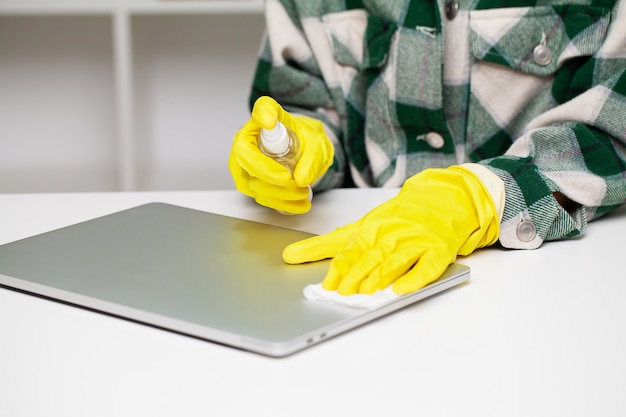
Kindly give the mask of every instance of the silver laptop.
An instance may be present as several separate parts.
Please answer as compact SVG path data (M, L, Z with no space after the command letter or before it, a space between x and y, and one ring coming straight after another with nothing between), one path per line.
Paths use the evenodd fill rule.
M151 203L0 246L0 286L206 340L271 356L284 356L308 347L463 282L469 278L469 267L453 264L441 279L420 291L397 298L372 310L342 306L306 299L303 295L304 286L321 282L328 267L328 261L299 265L285 265L280 256L285 245L313 235L307 233L161 203Z

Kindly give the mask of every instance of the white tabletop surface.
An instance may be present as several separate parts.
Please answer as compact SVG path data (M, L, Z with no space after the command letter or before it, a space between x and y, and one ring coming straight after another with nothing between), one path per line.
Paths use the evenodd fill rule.
M547 244L535 251L510 251L497 248L485 249L459 261L473 268L470 282L289 357L274 359L206 342L7 290L0 288L0 416L361 416L478 416L483 417L626 416L626 280L623 238L626 234L626 208L621 209L590 225L584 238ZM0 244L148 202L159 201L321 233L360 217L369 209L393 196L397 190L336 190L317 196L312 212L302 216L284 216L262 208L232 191L194 192L0 195Z

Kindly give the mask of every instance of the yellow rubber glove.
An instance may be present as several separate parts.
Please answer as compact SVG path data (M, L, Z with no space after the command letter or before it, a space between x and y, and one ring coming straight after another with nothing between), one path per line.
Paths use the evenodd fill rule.
M253 107L251 118L235 136L228 163L230 171L237 189L244 194L253 198L260 204L286 213L299 214L308 212L311 207L309 186L322 177L333 162L334 150L332 143L325 133L321 122L305 116L293 116L282 108L274 99L265 96L258 98ZM300 158L293 173L285 167L259 151L258 139L261 128L272 129L278 120L296 134L300 143Z
M337 290L339 294L348 295L359 292L369 294L393 284L392 290L399 294L413 292L438 279L458 255L468 255L476 249L496 243L499 233L499 221L496 209L489 193L473 172L459 165L445 169L428 169L408 179L397 196L375 208L358 221L326 234L291 244L284 249L283 258L286 263L294 264L333 258L327 274L322 283L324 289Z

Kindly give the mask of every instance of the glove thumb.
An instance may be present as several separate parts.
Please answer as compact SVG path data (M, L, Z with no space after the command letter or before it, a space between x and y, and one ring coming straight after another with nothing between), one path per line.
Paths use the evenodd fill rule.
M261 96L255 102L251 114L251 118L260 128L271 129L276 126L277 121L281 121L285 124L288 114L276 100L268 96ZM291 128L291 123L286 123L287 126Z

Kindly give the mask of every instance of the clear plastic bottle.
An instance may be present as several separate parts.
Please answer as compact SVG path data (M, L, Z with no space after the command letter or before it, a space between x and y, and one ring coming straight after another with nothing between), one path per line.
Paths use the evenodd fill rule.
M297 163L300 156L300 144L296 134L279 121L277 121L276 126L272 129L261 129L258 144L261 151L284 166L293 174ZM313 193L310 185L308 198L311 202ZM289 214L284 212L279 211L280 213Z
M299 141L295 133L285 127L279 120L273 129L261 129L260 136L259 147L263 153L285 166L293 173L298 160L300 156L300 150Z

